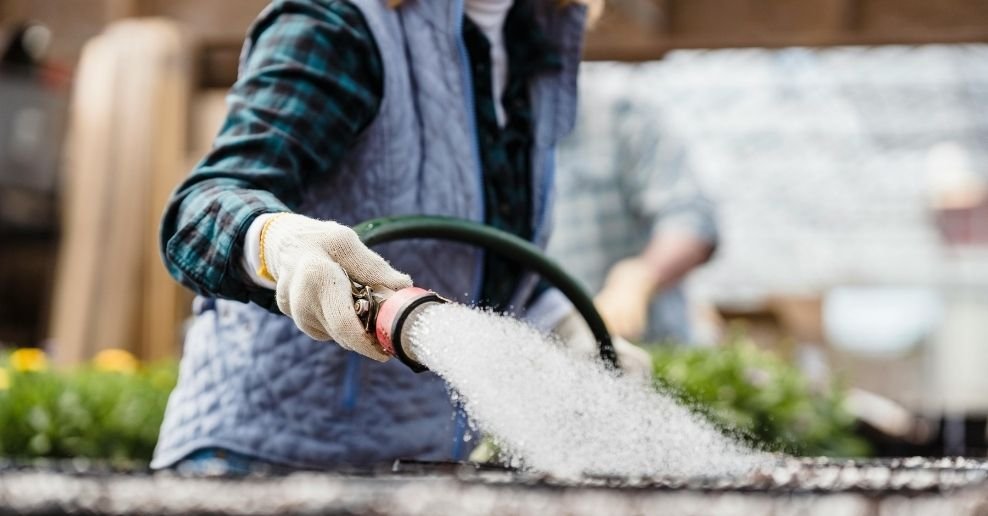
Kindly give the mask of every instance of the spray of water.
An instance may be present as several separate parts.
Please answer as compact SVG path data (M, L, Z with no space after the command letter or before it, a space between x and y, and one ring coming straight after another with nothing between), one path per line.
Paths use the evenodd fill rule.
M413 322L407 341L421 362L446 380L478 429L493 436L499 447L512 458L513 464L563 477L591 474L627 477L678 476L682 477L741 475L765 464L770 459L721 434L712 425L643 381L615 374L599 362L567 350L563 344L514 319L451 304L429 307Z

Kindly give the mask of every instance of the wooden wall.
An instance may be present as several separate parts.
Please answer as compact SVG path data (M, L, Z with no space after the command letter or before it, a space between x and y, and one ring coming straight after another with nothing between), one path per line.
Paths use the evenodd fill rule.
M604 17L589 38L587 57L594 59L647 59L659 57L668 50L678 48L763 47L938 43L947 42L988 42L988 0L630 0L610 0Z
M85 41L99 33L110 22L130 16L163 16L183 21L187 29L207 43L221 42L225 45L239 46L250 23L269 0L0 0L0 23L29 18L39 20L50 26L53 31L52 58L71 65L76 62Z
M604 16L588 39L587 57L591 59L652 59L674 48L712 48L762 46L773 47L798 45L821 46L833 45L988 41L988 0L608 0ZM152 16L159 15L181 20L212 49L224 48L227 55L219 59L224 62L235 56L247 26L269 0L0 0L0 21L32 17L48 23L55 31L54 57L72 64L86 38L93 36L109 21L130 15Z

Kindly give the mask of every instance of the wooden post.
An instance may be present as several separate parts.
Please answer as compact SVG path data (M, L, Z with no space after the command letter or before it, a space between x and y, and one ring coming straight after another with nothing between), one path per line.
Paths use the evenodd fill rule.
M125 348L147 360L176 356L180 322L188 312L187 297L168 275L158 255L157 232L161 214L171 192L184 175L189 83L188 46L179 30L172 23L161 20L127 20L115 24L86 47L80 67L72 111L65 229L59 267L52 326L57 361L65 363L79 362L106 348Z
M91 40L83 50L71 105L65 178L63 237L59 255L53 301L51 333L55 346L54 355L58 363L77 363L91 353L90 323L100 306L96 277L100 263L104 219L109 216L106 207L109 187L107 170L111 157L112 114L116 101L112 85L119 65L106 38L101 36Z
M153 62L153 82L156 87L151 110L155 123L151 138L152 147L150 156L149 201L145 226L148 230L144 237L144 295L140 354L146 360L159 360L178 356L181 324L188 313L191 297L168 274L159 256L158 229L163 211L172 192L186 173L186 132L188 125L190 70L188 46L175 26L161 20L145 25L155 37L154 49L150 49L149 57Z

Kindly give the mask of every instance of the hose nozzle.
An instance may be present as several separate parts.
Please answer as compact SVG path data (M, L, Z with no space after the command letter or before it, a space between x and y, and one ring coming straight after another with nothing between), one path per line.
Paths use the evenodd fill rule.
M420 309L432 303L446 303L450 301L433 292L417 287L410 287L396 291L386 290L376 290L371 287L353 282L354 309L364 325L365 330L374 336L382 350L389 355L394 356L415 372L422 372L427 370L410 350L405 348L402 337L405 330L410 327L409 322L420 314Z

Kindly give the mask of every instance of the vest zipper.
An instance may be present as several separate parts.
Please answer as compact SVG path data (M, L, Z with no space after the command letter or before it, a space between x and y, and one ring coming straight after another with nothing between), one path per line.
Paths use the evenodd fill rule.
M465 437L468 430L467 418L463 408L460 404L454 407L454 435L455 435L451 457L454 460L460 461L465 459L466 444Z
M469 63L469 57L463 37L464 0L457 0L454 25L456 42L463 79L463 86L469 128L471 133L471 148L476 178L476 194L477 204L475 217L478 222L483 223L485 218L483 170L481 169L473 86L473 80ZM476 303L479 297L483 282L483 273L485 254L484 249L478 249L475 266L473 290L470 296L471 303Z
M347 362L344 375L343 396L343 407L347 410L352 410L355 408L359 392L359 387L361 359L360 355L355 352L348 352Z
M547 148L545 157L543 157L539 196L539 209L534 221L533 234L533 243L538 246L544 247L543 237L546 215L550 208L549 203L550 196L550 191L554 183L555 161L555 148Z
M463 35L464 0L457 0L456 5L454 25L456 43L458 52L463 80L463 88L468 118L468 123L471 134L471 152L473 159L476 181L476 194L477 204L475 217L478 222L483 223L485 218L483 171L481 167L475 108L475 102L473 86L473 80L469 63L469 58ZM464 439L467 429L461 410L457 410L455 418L455 432L453 448L451 455L454 460L459 460L464 448ZM480 296L483 283L485 253L483 249L478 249L475 263L473 288L470 297L471 303L476 303Z

